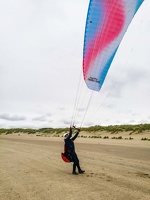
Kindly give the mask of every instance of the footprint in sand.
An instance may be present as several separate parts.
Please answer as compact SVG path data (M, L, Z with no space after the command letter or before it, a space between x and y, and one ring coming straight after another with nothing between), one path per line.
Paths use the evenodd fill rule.
M99 178L104 179L107 181L111 181L114 179L112 177L104 173L99 173L101 174L95 173L91 173L86 175L88 177L95 177Z
M137 172L136 175L143 178L150 178L150 174L141 172Z

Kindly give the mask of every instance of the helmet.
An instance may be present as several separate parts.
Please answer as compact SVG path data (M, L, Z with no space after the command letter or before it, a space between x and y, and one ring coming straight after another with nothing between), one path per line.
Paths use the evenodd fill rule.
M66 139L68 135L68 133L66 133L63 135L64 139Z

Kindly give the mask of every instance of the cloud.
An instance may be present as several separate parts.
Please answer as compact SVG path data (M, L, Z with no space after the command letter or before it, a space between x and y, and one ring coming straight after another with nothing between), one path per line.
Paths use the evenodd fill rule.
M68 126L70 124L70 120L67 120L63 119L65 120L60 120L61 124L62 122L63 124Z
M52 115L51 113L46 113L46 114L34 117L33 116L31 120L34 121L48 122L53 121L51 120L50 119Z
M46 117L44 116L39 116L38 117L34 117L33 116L32 121L47 121Z
M85 110L85 108L78 108L77 110L80 112L84 112Z
M64 107L58 107L57 110L61 111L65 111L67 109Z
M129 120L129 124L134 124L135 122L135 120Z
M22 121L26 120L26 117L24 116L14 115L10 115L7 113L3 113L1 114L0 115L0 119L11 121Z

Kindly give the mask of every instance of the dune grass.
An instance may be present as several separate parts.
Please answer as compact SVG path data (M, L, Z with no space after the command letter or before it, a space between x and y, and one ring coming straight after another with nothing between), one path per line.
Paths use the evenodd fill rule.
M149 131L150 129L150 124L138 124L136 125L121 125L103 126L96 126L86 127L82 127L82 131L86 132L91 133L101 132L104 131L111 134L116 134L120 132L130 132L129 135L141 133L144 131ZM52 134L56 136L63 133L68 131L68 128L49 128L33 129L19 128L15 128L7 129L1 128L0 130L0 134L7 134L18 133L33 134L46 135L50 135ZM122 138L117 138L120 139Z

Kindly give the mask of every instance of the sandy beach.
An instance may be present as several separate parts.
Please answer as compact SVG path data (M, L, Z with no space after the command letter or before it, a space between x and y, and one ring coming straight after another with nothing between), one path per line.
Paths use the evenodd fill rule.
M38 137L34 135L29 135L0 135L0 199L3 200L84 200L150 200L150 141L141 141L138 134L134 140L114 140L110 139L106 140L98 138L79 138L75 141L76 151L80 160L81 167L86 171L85 174L72 175L72 164L63 162L59 154L63 151L63 137ZM150 133L146 133L148 138Z

